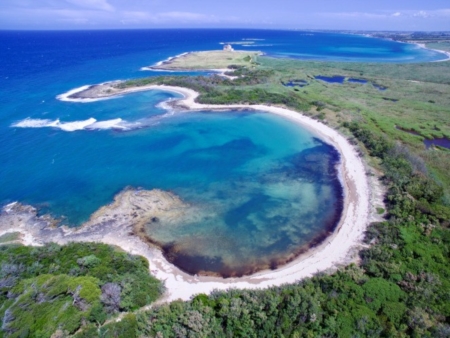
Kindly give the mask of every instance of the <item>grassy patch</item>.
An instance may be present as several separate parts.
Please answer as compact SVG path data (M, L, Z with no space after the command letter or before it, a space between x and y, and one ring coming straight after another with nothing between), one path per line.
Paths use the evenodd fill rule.
M72 243L65 246L50 244L42 247L10 246L0 246L0 323L3 328L3 332L15 337L24 336L36 336L49 337L58 329L66 336L75 332L83 325L89 324L96 325L101 324L109 317L117 312L134 310L151 303L158 298L162 291L162 283L150 275L148 263L144 258L119 251L107 245L90 243Z
M377 214L381 215L385 213L385 209L380 207L377 207L376 210L377 210Z
M440 42L426 43L426 47L432 49L442 50L446 51L450 51L450 42L448 41L444 41L446 42Z
M194 52L175 58L168 62L153 68L166 69L177 69L192 70L197 69L201 70L208 69L225 69L231 66L251 66L253 61L260 52L232 51L223 51L219 50L217 51L210 51Z
M0 237L0 244L2 244L19 240L21 234L18 232L9 232L11 233L7 233L1 236Z

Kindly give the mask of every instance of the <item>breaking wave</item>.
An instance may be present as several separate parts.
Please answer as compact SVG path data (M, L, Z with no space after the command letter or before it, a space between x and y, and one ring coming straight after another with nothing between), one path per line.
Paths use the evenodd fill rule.
M11 124L11 127L16 128L56 128L67 132L71 132L83 130L112 130L129 131L153 126L158 124L161 120L175 115L176 111L172 110L169 104L170 100L166 100L158 104L157 107L167 110L167 112L161 115L152 116L134 121L126 121L121 118L99 121L94 118L91 118L84 120L68 122L61 122L60 119L53 120L49 119L38 119L28 118Z
M12 124L11 127L24 128L41 128L50 127L59 129L65 131L70 132L82 130L108 130L106 129L125 130L135 129L141 124L137 123L130 123L125 121L120 118L102 121L98 121L94 118L90 118L86 120L77 121L69 122L62 122L58 119L54 120L46 119L35 119L28 118Z

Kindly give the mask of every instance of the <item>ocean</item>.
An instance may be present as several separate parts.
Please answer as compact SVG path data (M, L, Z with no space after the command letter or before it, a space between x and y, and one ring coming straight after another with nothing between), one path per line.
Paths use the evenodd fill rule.
M151 229L153 238L168 250L178 247L172 261L187 272L210 271L224 275L240 275L252 272L258 266L276 265L312 241L328 233L337 223L342 207L342 190L334 168L340 156L335 149L323 142L313 133L303 129L280 117L263 112L202 112L180 113L167 110L160 104L178 95L161 91L140 92L107 100L85 103L63 102L57 96L75 88L108 81L166 74L162 72L141 71L141 68L184 52L202 50L221 49L223 43L232 43L237 50L260 50L272 57L290 57L325 61L414 62L439 60L443 55L411 45L360 36L294 31L245 30L120 30L116 31L70 31L52 32L0 31L0 82L0 158L0 205L16 201L36 206L42 214L49 213L63 220L61 224L78 227L99 207L111 202L115 194L127 187L169 190L205 212L202 222L182 224L175 229ZM108 129L109 121L123 121L124 130ZM96 128L84 128L94 120L99 122Z

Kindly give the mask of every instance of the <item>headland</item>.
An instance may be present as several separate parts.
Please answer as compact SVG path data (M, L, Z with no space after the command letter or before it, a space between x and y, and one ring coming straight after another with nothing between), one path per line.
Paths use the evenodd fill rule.
M214 70L220 72L232 71L229 68L230 65L241 67L242 66L248 67L254 65L258 56L263 54L257 51L216 50L211 51L204 51L184 53L160 62L154 65L141 68L141 70L148 70L185 71Z

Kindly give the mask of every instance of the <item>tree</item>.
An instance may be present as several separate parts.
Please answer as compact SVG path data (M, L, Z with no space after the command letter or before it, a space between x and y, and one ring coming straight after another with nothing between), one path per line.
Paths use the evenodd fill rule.
M102 290L101 300L108 312L111 313L118 311L120 308L121 293L121 289L120 286L115 283L106 283L106 284L102 286L101 290Z

